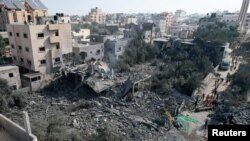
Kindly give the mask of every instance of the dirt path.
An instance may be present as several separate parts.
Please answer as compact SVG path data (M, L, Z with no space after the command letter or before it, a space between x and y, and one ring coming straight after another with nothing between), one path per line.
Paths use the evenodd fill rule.
M203 84L197 93L195 93L195 96L199 96L198 101L196 108L200 112L188 111L184 111L180 114L182 114L198 121L198 123L192 123L187 121L186 125L189 129L185 131L188 135L191 140L193 140L198 137L199 138L204 137L206 138L207 131L204 127L205 122L208 118L210 116L208 115L213 113L212 107L211 100L212 99L216 99L215 90L215 85L218 85L217 89L217 94L221 94L219 93L222 92L227 89L230 84L230 82L227 83L226 80L228 73L231 75L237 72L240 62L239 60L235 68L236 69L225 71L219 71L218 68L219 67L215 68L215 73L210 74L203 80ZM220 81L217 80L220 78ZM231 56L228 57L232 58ZM206 100L209 99L210 99L210 100Z

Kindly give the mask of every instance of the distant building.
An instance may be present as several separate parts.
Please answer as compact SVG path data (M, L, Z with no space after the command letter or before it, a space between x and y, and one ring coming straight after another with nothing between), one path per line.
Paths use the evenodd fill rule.
M91 22L101 23L105 23L106 21L106 15L100 8L96 7L97 8L92 8L87 17L87 20Z
M119 58L119 56L120 56L124 53L125 49L128 45L129 41L129 39L115 39L113 40L107 40L104 44L104 54L106 61L112 65L114 65Z
M62 65L62 55L72 52L72 42L71 29L71 25L62 23L63 24L42 24L38 25L32 24L11 24L7 25L7 29L9 36L9 42L11 47L12 55L14 63L20 67L23 72L39 72L43 74L48 74L56 72Z
M183 10L179 9L180 10L176 10L175 13L175 17L177 18L181 18L185 17L187 13Z
M239 14L237 13L227 13L223 14L223 15L221 19L221 22L223 22L227 24L229 26L235 26L235 27L239 25L239 21L238 20Z
M185 39L192 38L193 33L198 27L198 25L191 25L181 24L183 25L171 26L168 28L168 34L174 36L176 36L182 39Z
M133 24L137 24L137 18L133 16L130 16L126 17L126 22L124 23L128 24L133 23Z
M200 19L199 22L199 26L204 27L208 25L215 24L221 20L220 17L217 17L216 13L212 13L211 16L207 15L206 17Z
M120 39L124 38L124 36L119 34L117 35L103 35L94 34L90 35L90 42L106 43L105 42L107 41L105 40L112 39Z
M77 40L75 39L80 39L82 41L90 41L90 29L80 29L78 32L74 31L72 31L73 40L74 39Z
M23 23L21 24L27 23L31 23L31 22L35 24L38 23L39 19L39 18L48 16L48 10L43 4L40 0L23 0L22 2L18 0L0 0L0 31L6 31L6 24L19 23Z
M21 88L21 81L19 72L19 68L16 66L0 66L0 78L5 80L7 81L9 86L14 90Z
M146 42L151 42L154 37L156 36L155 32L156 26L154 23L143 23L142 26L143 33L143 37Z
M156 48L161 49L164 47L171 47L171 43L169 39L170 38L155 38L154 40L153 38L153 43L154 47L158 47Z
M222 16L221 21L222 22L223 22L227 24L229 26L239 27L240 26L239 23L240 25L239 20L239 13L226 13ZM250 13L246 13L248 14L246 15L244 25L242 25L244 30L246 31L250 29Z
M75 43L73 46L73 53L75 54L76 60L82 60L86 61L93 60L102 60L104 56L104 43L93 43L95 42L85 43L85 44L80 42L79 43ZM82 58L81 53L84 53L86 55L85 58Z
M124 38L133 39L137 37L137 32L136 32L138 28L139 30L139 26L135 24L131 23L132 24L127 24L126 23L125 28L123 32L124 34Z

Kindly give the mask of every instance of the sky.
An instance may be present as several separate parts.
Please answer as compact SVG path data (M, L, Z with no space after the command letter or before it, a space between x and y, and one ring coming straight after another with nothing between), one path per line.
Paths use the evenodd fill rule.
M219 10L221 11L226 10L233 12L238 10L239 11L241 7L242 0L40 0L49 8L49 14L52 15L56 13L63 13L71 15L76 14L80 15L84 15L88 13L91 8L98 7L102 9L106 13L156 13L169 11L173 12L178 9L183 9L189 14L195 13L199 13L203 14L213 12Z

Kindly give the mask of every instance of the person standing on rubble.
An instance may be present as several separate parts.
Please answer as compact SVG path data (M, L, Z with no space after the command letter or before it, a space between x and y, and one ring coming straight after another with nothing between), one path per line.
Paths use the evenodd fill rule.
M207 129L208 125L208 118L206 118L204 122L204 129Z

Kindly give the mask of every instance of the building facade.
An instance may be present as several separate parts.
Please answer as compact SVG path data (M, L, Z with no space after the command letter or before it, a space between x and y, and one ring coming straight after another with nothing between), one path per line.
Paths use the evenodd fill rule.
M16 66L1 66L0 69L0 78L5 80L7 81L9 86L14 90L21 88L21 81L19 72L19 68Z
M76 40L80 39L82 41L90 41L89 37L90 39L90 29L80 29L78 32L74 31L72 31L72 35L74 40Z
M129 39L116 39L112 40L107 40L104 44L104 55L107 62L111 64L111 66L114 65L119 58L119 56L120 56L124 53L125 49L128 45L129 41Z
M0 0L0 31L6 31L6 24L19 23L23 23L21 24L28 23L34 23L34 24L38 23L40 18L43 17L47 17L48 15L48 10L40 0L25 0L21 1L17 0L14 1L10 0Z
M106 15L100 8L96 7L97 8L92 8L87 17L87 20L91 22L101 23L105 23L106 21Z
M250 0L243 0L242 6L240 12L238 20L239 22L239 29L242 31L246 30L245 29L245 22L247 15L248 8L249 6Z
M62 55L72 52L72 44L71 29L71 25L62 23L63 24L44 24L40 25L26 24L11 24L7 25L7 31L9 35L9 43L10 43L13 60L16 65L20 66L25 73L30 72L38 72L44 74L49 74L57 71L61 67L62 63Z
M80 43L76 43L75 45L74 43L73 49L73 53L74 53L76 58L74 59L79 61L81 60L83 61L96 60L102 60L104 56L104 43L90 43L84 44ZM81 53L84 53L86 55L85 58L82 58Z

